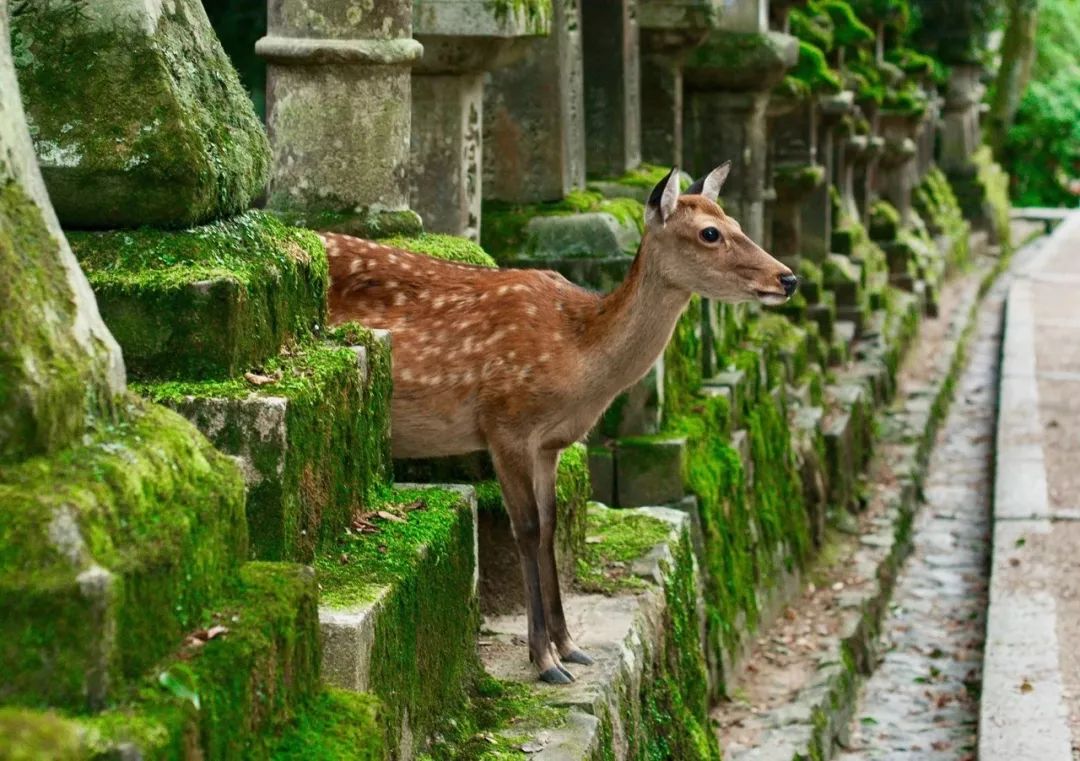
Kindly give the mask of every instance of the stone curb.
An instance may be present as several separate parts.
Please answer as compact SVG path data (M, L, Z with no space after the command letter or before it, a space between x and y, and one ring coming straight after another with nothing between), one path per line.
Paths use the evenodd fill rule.
M842 612L838 639L820 658L817 672L794 700L761 715L762 724L767 727L756 747L732 755L741 761L797 761L831 758L835 741L845 738L856 706L860 679L875 667L878 636L899 567L911 550L910 529L918 504L921 485L936 431L950 404L953 386L964 362L982 297L1005 265L1001 262L981 274L978 287L963 295L947 330L946 349L938 354L931 382L894 401L889 407L893 420L878 442L876 458L898 476L895 485L876 484L877 497L884 500L885 508L870 533L860 535L860 546L848 563L857 576L871 580L861 588L849 590L841 599Z
M1047 590L1049 569L1034 557L1017 562L1027 536L1052 532L1039 409L1035 348L1035 318L1031 282L1023 277L1034 273L1042 259L1055 250L1060 231L1080 222L1080 216L1072 215L1049 240L1043 251L1027 264L1009 290L1006 306L996 436L992 560L979 725L979 758L990 761L1030 758L1042 761L1068 761L1072 755L1056 633L1055 595Z

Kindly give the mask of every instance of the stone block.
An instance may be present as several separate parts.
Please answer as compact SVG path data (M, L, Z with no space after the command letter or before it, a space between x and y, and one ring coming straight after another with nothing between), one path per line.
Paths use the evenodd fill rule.
M0 534L5 538L0 554L0 664L5 675L0 700L7 704L46 705L78 712L101 709L115 700L127 681L138 678L175 646L221 596L247 554L243 483L238 469L175 413L131 398L125 401L129 421L109 428L61 457L32 459L0 470Z
M748 392L746 375L744 371L736 369L718 373L703 383L706 388L728 389L729 407L733 427L739 427L748 399Z
M248 487L247 512L252 555L258 559L311 561L317 548L335 540L350 523L355 510L365 508L389 480L389 430L390 352L388 339L384 331L381 338L365 335L367 346L311 345L266 367L266 379L277 379L257 386L242 378L223 382L140 384L134 388L158 402L168 405L193 421L219 449L239 459Z
M259 366L290 341L303 340L326 321L327 262L322 242L311 232L287 227L267 213L251 211L233 219L183 231L140 231L70 234L72 246L93 287L104 320L121 345L131 375L142 378L229 378Z
M604 212L591 212L580 214L533 217L525 227L524 253L528 256L543 259L590 257L609 257L634 253L640 241L640 233L636 224L622 222L611 214Z
M684 480L686 438L641 437L620 439L617 443L615 452L616 478L616 502L619 507L629 507L670 504L681 500L686 494Z
M610 506L614 504L615 488L615 459L612 449L602 446L591 446L588 450L588 459L591 487L591 500Z
M34 133L35 146L52 202L65 228L111 228L147 225L183 227L243 211L264 190L269 163L268 142L250 101L197 0L156 3L125 0L91 6L72 0L28 4L12 17L21 92Z
M323 680L348 691L371 692L382 700L394 756L410 758L441 717L453 711L475 657L475 638L478 625L477 495L472 487L399 485L381 509L398 514L397 521L373 519L379 532L344 535L337 545L319 554L315 561L321 587L319 615L323 646ZM520 571L504 580L509 585L520 586ZM419 501L421 508L407 509Z
M662 354L647 374L615 399L602 416L599 425L600 432L606 437L615 438L630 436L646 436L656 434L661 426L664 403L664 362Z

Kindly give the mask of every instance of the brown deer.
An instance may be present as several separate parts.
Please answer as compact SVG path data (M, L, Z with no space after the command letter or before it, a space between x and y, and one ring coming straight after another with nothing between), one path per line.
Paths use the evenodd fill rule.
M396 458L438 457L490 449L520 556L527 602L529 654L543 681L565 684L573 679L562 663L589 664L593 661L576 646L567 629L555 563L555 477L560 451L584 437L616 395L643 377L662 352L693 292L723 302L757 301L782 304L798 286L792 271L756 245L715 202L731 162L698 181L680 198L678 173L673 169L653 190L645 211L645 233L625 281L608 296L588 292L551 271L485 268L446 262L343 235L325 234L331 277L329 303L331 322L355 321L392 332L392 450Z

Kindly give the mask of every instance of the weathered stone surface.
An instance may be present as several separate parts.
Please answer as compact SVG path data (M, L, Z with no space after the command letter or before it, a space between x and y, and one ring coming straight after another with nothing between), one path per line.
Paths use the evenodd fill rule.
M386 334L371 337L367 344L348 347L325 345L298 350L259 387L242 380L231 382L140 384L137 390L187 416L219 449L238 459L248 487L247 513L253 558L310 562L317 548L337 538L348 526L356 509L369 504L389 480L389 398L390 394L389 343Z
M583 186L585 179L585 141L580 9L578 0L554 2L550 36L529 41L523 60L492 73L485 91L484 124L484 198L528 203L562 199L570 190Z
M553 259L582 257L593 258L603 258L634 253L640 240L640 234L636 225L623 223L614 216L605 212L590 212L579 214L535 217L526 224L524 252L529 256L540 259Z
M474 658L478 608L477 499L473 487L445 486L436 487L402 484L393 498L401 502L424 501L425 508L407 513L403 522L382 522L380 534L355 537L315 560L322 587L319 616L323 643L323 676L331 684L350 691L371 691L385 702L392 746L407 759L435 726L440 716L452 712ZM377 545L393 548L381 554Z
M422 55L422 46L411 38L411 4L393 0L379 0L363 10L324 0L290 0L270 5L267 36L258 41L256 51L268 61L267 119L274 153L268 204L277 209L301 212L327 212L355 218L360 228L378 223L378 217L407 209L411 105L410 68Z
M646 436L658 433L662 420L664 401L664 363L662 355L645 376L615 399L601 418L598 428L603 435L613 438L632 436ZM611 501L599 500L609 505Z
M140 378L225 379L258 367L290 342L304 339L326 322L327 259L321 242L312 232L288 227L264 212L251 211L237 218L183 231L141 231L71 234L72 244L98 299L104 319L123 348L130 372Z
M616 452L616 467L617 505L623 507L666 504L675 502L685 497L686 489L683 480L686 438L625 438L618 441Z
M635 0L615 0L607 2L589 2L582 3L582 37L586 139L586 170L590 176L618 176L634 168L641 162L641 88L638 25L636 17Z
M186 0L166 4L124 0L91 7L73 0L51 0L19 6L12 19L21 86L45 180L57 212L65 226L85 228L146 225L183 226L239 212L264 190L269 160L267 141L250 102L208 21L201 2Z
M124 367L120 349L100 318L93 294L62 234L35 159L10 53L8 19L5 11L0 12L0 235L0 264L6 273L0 286L0 321L6 326L0 336L0 462L58 450L79 438L94 416L110 411L113 397L124 391Z

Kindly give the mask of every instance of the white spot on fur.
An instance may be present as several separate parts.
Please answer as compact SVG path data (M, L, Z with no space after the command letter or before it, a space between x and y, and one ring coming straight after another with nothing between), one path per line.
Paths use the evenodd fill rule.
M394 302L393 302L395 306L404 306L407 300L404 293L399 292L394 295Z

